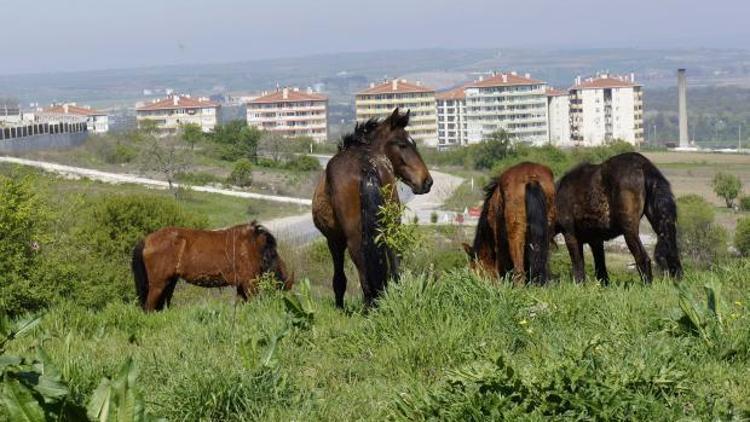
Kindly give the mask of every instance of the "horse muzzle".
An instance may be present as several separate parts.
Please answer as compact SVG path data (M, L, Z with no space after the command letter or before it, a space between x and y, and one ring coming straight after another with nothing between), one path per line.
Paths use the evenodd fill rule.
M433 184L433 180L431 176L428 176L422 184L421 186L412 186L412 189L413 193L418 195L423 194L429 193Z

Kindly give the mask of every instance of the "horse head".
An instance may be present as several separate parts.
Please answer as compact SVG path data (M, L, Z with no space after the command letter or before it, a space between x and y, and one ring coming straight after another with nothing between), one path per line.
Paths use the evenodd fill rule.
M278 286L280 289L287 290L291 289L295 281L294 274L289 274L285 263L278 253L276 238L262 226L253 222L256 246L259 250L261 258L261 273L272 273L279 282Z
M433 181L429 171L417 149L416 143L411 137L406 129L410 118L410 110L402 115L397 107L391 115L380 124L374 136L373 145L388 158L393 167L395 175L410 187L415 194L424 194L430 191Z

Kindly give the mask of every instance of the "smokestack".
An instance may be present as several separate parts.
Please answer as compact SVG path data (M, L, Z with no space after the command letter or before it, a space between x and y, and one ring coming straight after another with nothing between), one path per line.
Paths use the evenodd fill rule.
M687 104L686 93L687 89L686 72L684 68L680 68L677 73L678 93L679 132L679 145L681 148L685 148L689 147L688 120L687 122Z

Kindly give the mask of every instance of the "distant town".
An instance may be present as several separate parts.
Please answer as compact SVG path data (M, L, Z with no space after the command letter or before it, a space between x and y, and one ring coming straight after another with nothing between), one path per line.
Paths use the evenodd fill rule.
M638 146L644 142L643 103L643 90L634 73L625 75L598 73L588 77L576 76L568 88L554 87L525 73L511 72L492 72L456 86L440 89L428 86L417 80L395 78L373 82L354 93L355 116L358 121L385 117L397 107L411 112L410 133L414 139L427 146L443 150L479 143L491 133L503 128L515 141L538 145L550 144L558 147L596 146L619 140ZM147 120L162 134L176 133L184 124L196 124L207 134L224 120L244 118L248 124L261 130L292 138L307 137L318 143L329 140L329 114L328 97L318 86L306 88L279 86L270 91L217 98L202 97L166 90L162 97L138 102L134 106L136 127L142 127ZM107 133L110 129L109 113L71 102L25 108L7 103L0 106L0 140L67 133ZM240 113L222 113L222 108L238 108ZM144 90L144 95L153 96L151 90Z

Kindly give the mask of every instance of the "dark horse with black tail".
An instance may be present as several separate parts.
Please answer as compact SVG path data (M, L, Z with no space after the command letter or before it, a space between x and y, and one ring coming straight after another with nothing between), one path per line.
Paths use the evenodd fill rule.
M220 230L197 230L173 227L161 229L150 234L134 248L132 263L136 289L141 307L147 311L160 310L169 305L177 281L181 278L191 284L207 287L235 286L240 297L247 300L248 296L257 292L259 276L270 272L279 282L278 287L288 290L292 287L295 278L287 274L285 263L278 254L276 240L263 226L253 222Z
M397 108L387 119L381 121L374 119L356 125L354 132L344 137L338 152L329 162L314 193L312 213L315 225L326 237L334 265L333 286L337 307L343 307L347 281L344 271L344 253L347 248L358 272L366 306L370 306L386 286L389 278L397 278L398 264L396 255L385 246L375 241L379 227L378 212L386 200L399 201L396 185L397 177L408 185L416 195L429 192L433 182L429 172L417 150L417 146L406 130L410 113L400 114ZM383 198L381 187L391 185L391 199Z
M463 245L471 261L472 268L488 275L502 277L512 271L515 284L519 285L529 281L540 284L545 284L548 277L549 246L555 223L555 188L552 170L547 167L536 163L524 162L509 168L485 188L485 199L478 223L473 246Z
M646 283L652 282L651 261L639 237L639 224L644 213L657 235L655 258L659 267L668 272L671 277L681 278L682 270L676 239L675 225L677 210L669 182L649 160L639 153L625 153L613 157L598 165L582 164L565 174L557 183L557 232L563 233L573 266L573 273L576 281L581 282L585 279L584 268L583 243L589 243L594 257L596 276L604 285L608 283L603 242L623 234L630 251L633 255L642 280Z

